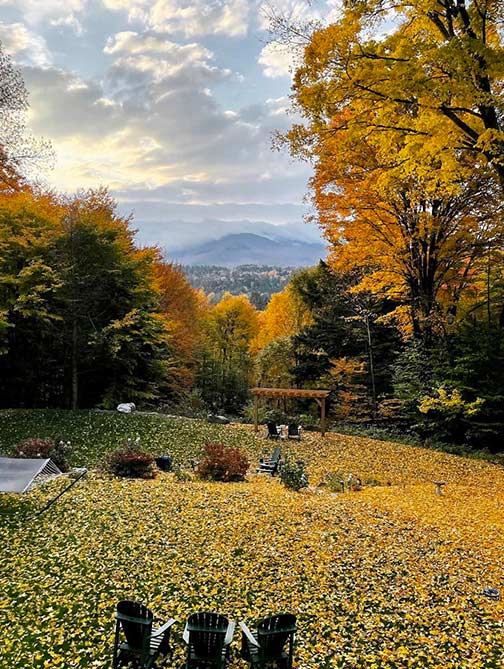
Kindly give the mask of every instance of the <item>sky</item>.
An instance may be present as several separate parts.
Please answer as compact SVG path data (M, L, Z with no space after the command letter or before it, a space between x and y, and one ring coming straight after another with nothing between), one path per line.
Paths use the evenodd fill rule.
M250 230L250 223L301 223L307 206L303 202L310 173L309 165L292 161L287 153L271 150L272 132L286 130L294 120L288 114L292 64L290 54L270 41L267 16L271 9L297 19L324 19L337 13L340 0L320 0L313 4L300 0L189 0L0 0L0 41L16 63L20 65L30 97L29 124L35 135L51 139L57 159L53 170L45 175L50 185L65 193L106 184L118 201L122 213L132 212L140 240L170 248L214 236L212 231L231 227L238 232L245 221ZM314 236L316 231L297 225L298 235Z

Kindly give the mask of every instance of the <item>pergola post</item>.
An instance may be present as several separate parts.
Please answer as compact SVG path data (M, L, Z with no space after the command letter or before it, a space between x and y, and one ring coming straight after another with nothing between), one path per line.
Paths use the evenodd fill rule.
M254 409L253 413L254 419L254 431L258 433L258 407L259 397L256 395L254 395Z
M321 407L321 432L322 436L325 436L326 428L326 400L324 397L321 402L320 409Z

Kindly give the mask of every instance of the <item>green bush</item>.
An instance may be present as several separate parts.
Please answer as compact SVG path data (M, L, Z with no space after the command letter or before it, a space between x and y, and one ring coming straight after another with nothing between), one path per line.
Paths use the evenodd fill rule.
M299 460L294 462L289 460L287 460L280 469L280 478L283 484L288 488L295 491L298 491L308 486L308 478L305 469L304 461Z
M184 468L179 465L175 465L173 468L173 473L177 481L182 483L187 482L193 480L193 473Z

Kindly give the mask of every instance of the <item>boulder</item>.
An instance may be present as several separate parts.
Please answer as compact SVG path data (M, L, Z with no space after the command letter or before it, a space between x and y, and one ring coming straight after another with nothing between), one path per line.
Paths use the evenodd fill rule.
M208 423L219 424L229 424L230 420L224 416L220 415L213 414L209 414L207 417L207 421Z
M135 411L136 407L134 403L130 402L131 403L120 403L117 407L117 411L123 413L130 413Z

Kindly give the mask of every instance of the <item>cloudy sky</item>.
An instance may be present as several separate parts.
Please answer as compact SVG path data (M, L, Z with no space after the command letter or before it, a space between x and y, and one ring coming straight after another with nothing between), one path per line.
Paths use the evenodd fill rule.
M260 0L0 0L0 41L23 70L31 104L30 123L34 132L51 140L57 155L56 167L46 178L60 190L71 192L81 187L109 186L124 212L132 211L142 240L158 242L168 247L191 238L194 242L217 224L205 221L288 223L301 222L309 168L271 150L271 133L288 128L289 57L282 49L268 43L267 6ZM336 11L340 0L321 0L312 5L303 0L270 0L276 10L298 18L325 17Z

